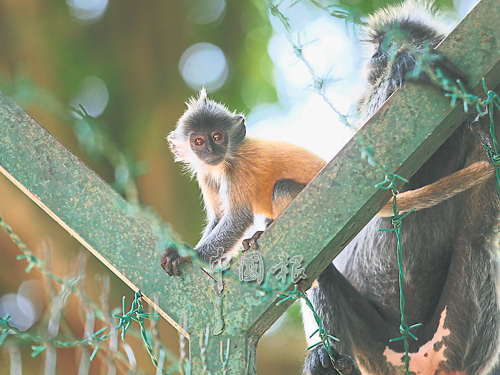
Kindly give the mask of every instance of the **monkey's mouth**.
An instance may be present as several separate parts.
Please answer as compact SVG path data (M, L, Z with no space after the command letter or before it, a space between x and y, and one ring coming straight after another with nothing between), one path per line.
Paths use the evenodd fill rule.
M214 156L212 157L206 157L204 160L206 164L213 166L217 165L223 161L224 157L225 156Z

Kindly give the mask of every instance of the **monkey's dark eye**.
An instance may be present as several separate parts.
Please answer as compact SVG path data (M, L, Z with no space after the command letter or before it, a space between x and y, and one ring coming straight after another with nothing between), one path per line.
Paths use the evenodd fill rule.
M204 140L203 138L195 138L193 142L195 144L193 145L199 146L203 145L205 141Z
M223 139L223 135L220 133L214 133L212 137L214 140L215 141L217 142L222 140Z

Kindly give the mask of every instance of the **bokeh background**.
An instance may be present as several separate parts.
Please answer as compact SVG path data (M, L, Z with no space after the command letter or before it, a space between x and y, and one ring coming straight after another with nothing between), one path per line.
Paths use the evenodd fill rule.
M192 245L199 239L204 220L198 186L175 165L164 138L186 107L184 102L204 85L215 100L226 103L229 108L247 114L248 133L261 137L285 140L308 148L329 160L353 134L340 123L330 104L343 114L349 114L363 83L361 61L364 54L358 23L368 14L390 2L382 0L323 1L205 0L65 0L0 0L0 87L73 152L120 192L135 202L151 207L164 222L169 223L180 239ZM81 289L97 303L109 278L110 288L106 294L109 311L121 306L122 295L131 303L134 294L126 286L6 179L0 175L0 216L28 246L57 275L73 277L79 270L87 275ZM21 252L5 232L0 230L0 317L13 316L11 323L34 335L46 335L53 299L59 288L35 269L26 274L27 261L15 259ZM156 373L141 340L132 334L127 337L127 344L118 347L132 368L107 366L104 353L97 356L86 373L81 364L82 349L58 349L55 368L47 365L45 352L32 359L31 344L7 339L0 348L0 375L13 374L22 365L22 374L135 373ZM306 348L298 306L294 305L260 341L258 353L259 374L299 374ZM86 307L77 296L70 296L58 322L60 335L68 339L83 338L85 330ZM446 0L438 3L453 24L463 17L475 2ZM176 356L179 352L178 333L165 322L159 321L158 328L162 341ZM81 106L96 120L84 121L69 108ZM97 321L94 331L102 326Z

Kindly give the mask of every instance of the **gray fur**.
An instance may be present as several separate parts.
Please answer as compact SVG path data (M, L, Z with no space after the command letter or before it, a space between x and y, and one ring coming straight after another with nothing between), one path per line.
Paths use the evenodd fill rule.
M273 197L272 195L273 202L278 202L282 199L288 202L293 199L304 189L305 185L289 179L285 179L283 180L277 181L274 187L273 192Z
M410 353L415 353L435 336L442 314L446 310L445 328L450 331L443 339L445 361L440 363L439 369L445 371L460 371L468 375L492 374L499 354L500 332L500 318L498 296L498 245L499 201L493 178L431 208L412 213L403 220L402 231L403 266L405 280L406 317L408 325L422 323L421 327L411 331L418 337L418 342L409 337ZM310 290L308 294L328 333L339 338L341 343L334 343L335 353L341 358L354 357L358 366L350 373L381 375L404 374L403 365L398 366L388 363L384 352L387 347L403 356L404 350L402 340L389 344L390 339L399 337L400 311L399 303L398 264L396 257L397 240L394 232L379 232L384 228L392 228L388 219L374 218L346 248L338 259L339 270L332 263L317 280L319 286ZM415 189L433 182L475 162L490 159L482 143L492 144L489 136L481 132L470 132L471 115L410 180L404 189ZM396 89L404 83L406 72L412 69L412 58L403 52L375 75L368 93L359 105L362 121L370 117ZM324 349L320 345L308 355L303 373L316 375L337 373L326 359ZM383 13L371 20L372 34L394 28L396 21L395 12ZM429 28L429 16L421 23L414 17L404 27L409 34ZM440 29L427 34L432 47L436 42L436 35L440 35ZM402 12L402 18L406 21L408 12ZM430 6L421 3L428 11Z
M167 138L177 161L183 163L192 176L196 176L201 187L205 187L206 191L203 191L207 222L202 238L195 247L199 254L204 260L209 261L236 248L248 228L253 224L254 216L250 207L231 207L231 186L232 182L228 173L235 154L246 135L246 131L243 115L228 111L227 107L207 97L206 90L202 88L197 98L191 98L187 104L188 108L179 120L176 129L170 133ZM190 142L190 136L194 134L195 139L200 134L210 135L210 131L219 131L227 137L227 141L219 145L214 144L210 138L206 136L203 150L194 150ZM219 157L215 164L206 161L212 154ZM215 196L215 201L210 199Z

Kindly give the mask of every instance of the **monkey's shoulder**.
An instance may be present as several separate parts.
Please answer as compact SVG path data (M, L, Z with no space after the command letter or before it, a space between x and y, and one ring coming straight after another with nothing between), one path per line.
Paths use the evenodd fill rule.
M294 160L303 159L310 163L325 165L326 163L323 159L312 152L302 147L283 141L260 138L247 135L238 149L238 153L241 155L248 155L254 156L260 159L266 159L270 162L280 161L285 159L290 160Z
M320 157L308 150L302 147L282 141L265 139L247 136L238 149L237 152L239 156L240 163L238 170L245 171L250 171L261 179L265 179L275 181L282 179L289 179L306 184L325 166L326 162Z

